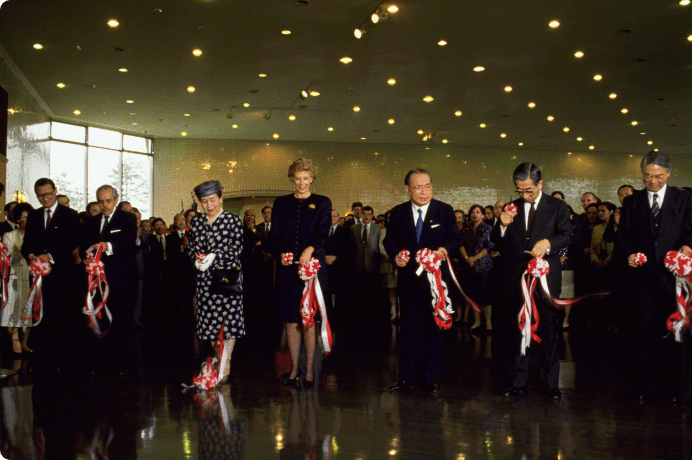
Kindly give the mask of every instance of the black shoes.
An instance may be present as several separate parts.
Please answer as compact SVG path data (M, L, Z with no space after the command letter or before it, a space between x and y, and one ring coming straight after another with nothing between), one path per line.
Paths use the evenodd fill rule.
M308 379L304 380L304 388L307 389L311 389L315 387L315 380L306 380Z
M404 380L397 380L393 385L389 387L389 391L394 393L406 390L413 389L417 387L417 385L415 382Z
M561 400L562 395L559 389L547 389L544 393L544 397L547 399L557 401Z
M289 387L297 385L299 381L299 379L301 375L301 371L300 368L293 379L289 378L286 378L283 383L284 386Z
M505 397L522 397L526 396L528 390L524 387L519 388L517 387L509 387L500 394Z

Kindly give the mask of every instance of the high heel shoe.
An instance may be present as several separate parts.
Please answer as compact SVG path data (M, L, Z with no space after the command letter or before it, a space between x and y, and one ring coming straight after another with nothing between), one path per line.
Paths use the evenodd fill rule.
M307 389L311 389L315 387L315 380L306 380L308 379L304 380L304 388Z
M300 368L293 379L290 378L286 378L283 383L283 385L287 387L294 386L297 384L301 375L301 371Z

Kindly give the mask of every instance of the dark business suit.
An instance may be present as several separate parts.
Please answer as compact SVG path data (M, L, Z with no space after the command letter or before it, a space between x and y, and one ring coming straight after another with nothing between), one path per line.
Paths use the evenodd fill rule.
M86 277L83 265L77 265L74 250L78 247L79 218L75 211L58 203L47 229L44 224L45 208L41 207L29 213L24 241L21 250L22 254L28 261L30 255L38 256L47 253L52 256L51 273L44 278L42 291L43 301L43 318L40 324L32 330L30 340L34 342L33 347L38 367L62 368L75 362L74 357L76 350L74 345L85 336L85 319L81 313L86 287Z
M195 294L196 278L196 272L193 264L184 247L184 239L177 230L166 236L166 250L168 267L167 288L167 328L173 336L187 339L194 337L194 331L193 298ZM186 340L177 342L189 345Z
M17 228L15 224L12 224L8 221L6 220L0 223L0 240L4 235L4 234L12 231Z
M681 345L674 342L674 336L667 333L666 320L676 309L674 276L664 267L663 261L668 251L680 249L684 245L692 247L692 196L672 186L667 186L658 217L658 222L654 222L646 188L625 198L619 227L617 233L618 252L624 257L640 252L645 254L648 261L639 268L626 267L626 276L631 279L633 305L630 314L638 320L634 326L637 335L634 343L639 346L637 353L639 360L636 364L641 376L640 386L643 392L656 391L658 386L674 395L680 391Z
M164 247L159 240L159 235L152 233L148 238L148 245L145 262L146 269L145 282L145 300L143 308L143 314L145 322L145 327L150 328L158 332L162 332L161 327L164 322L166 294L166 288L165 284L168 276L168 261L164 258L165 252Z
M419 242L417 241L412 206L410 201L397 205L392 209L389 223L383 244L390 259L394 262L400 251L405 249L410 251L410 259L406 266L398 268L397 282L400 305L400 320L399 380L415 382L435 381L442 353L442 332L434 321L431 290L427 276L417 276L416 271L419 265L415 260L416 253L423 247L436 251L443 246L450 255L460 247L461 239L456 223L453 208L449 205L434 199L429 204ZM448 276L448 264L442 264L443 276Z
M82 259L86 260L86 251L93 245L101 242L110 243L112 254L108 255L103 251L101 258L109 288L109 294L107 305L113 317L108 333L94 345L94 367L99 371L109 371L120 372L131 367L134 353L133 342L134 318L134 309L136 300L138 271L136 256L137 225L135 214L116 210L110 216L108 224L101 229L103 214L98 214L88 219L84 225L80 248Z
M561 290L561 265L559 252L570 245L572 234L569 213L566 203L543 193L537 206L531 232L527 235L524 199L519 199L514 201L518 211L512 222L507 228L503 237L500 224L491 231L491 239L504 260L500 277L507 294L506 304L501 306L505 317L513 318L513 328L517 327L517 316L523 301L521 291L521 277L532 257L523 251L531 251L538 241L546 239L550 242L550 251L544 258L549 263L548 286L552 297L559 297ZM537 334L542 340L541 345L545 353L544 361L540 367L541 379L549 391L558 389L559 371L558 343L561 317L560 312L552 306L548 299L543 298L542 292L537 288L536 293L538 313L540 319ZM529 372L530 355L527 351L526 355L516 354L513 371L512 386L523 389L527 384ZM510 335L515 345L508 349L513 353L517 351L519 340L516 332ZM531 347L537 344L533 341Z

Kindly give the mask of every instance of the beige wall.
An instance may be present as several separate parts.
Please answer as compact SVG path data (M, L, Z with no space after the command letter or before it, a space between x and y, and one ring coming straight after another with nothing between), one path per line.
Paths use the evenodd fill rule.
M450 144L430 146L418 145L389 145L358 143L274 142L231 140L157 139L155 143L154 182L154 207L156 215L169 219L179 210L181 197L188 204L193 186L205 180L219 179L229 193L259 193L263 190L288 190L287 168L292 161L301 156L313 157L320 169L314 190L331 198L334 205L342 213L349 210L351 202L358 200L371 205L378 214L406 199L402 180L409 168L426 167L432 173L436 196L457 208L467 209L473 203L490 204L499 198L507 199L513 196L511 174L516 165L525 161L532 161L544 167L545 191L561 190L576 210L582 192L594 190L602 199L617 202L616 188L623 183L631 183L639 188L638 163L644 151L630 155L592 152L572 153L549 151L532 152L527 149L500 150L494 149L473 149ZM674 173L670 183L680 186L692 183L692 156L673 156Z

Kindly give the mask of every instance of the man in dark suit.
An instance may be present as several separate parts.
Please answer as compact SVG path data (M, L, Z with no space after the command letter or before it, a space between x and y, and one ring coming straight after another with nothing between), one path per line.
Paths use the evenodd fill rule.
M193 309L192 303L195 292L195 269L192 261L187 254L186 250L188 239L185 233L186 221L185 217L182 213L174 216L174 226L175 230L166 236L166 250L168 265L167 291L168 295L168 314L166 315L171 333L182 338L192 337L193 331L186 327L194 324Z
M328 314L333 327L339 327L344 319L339 307L346 308L344 301L345 284L347 253L349 246L349 234L348 230L338 224L340 218L338 210L332 208L331 215L331 225L325 249L329 290L332 297L332 310L337 313Z
M507 303L503 306L506 313L513 318L513 328L517 327L516 319L522 302L521 287L521 277L531 259L535 257L543 258L549 263L548 286L552 297L559 297L561 290L561 266L559 252L570 245L572 234L568 208L565 202L542 193L543 182L540 167L531 163L523 163L514 170L513 181L520 198L513 202L517 209L516 217L505 211L500 214L500 224L494 228L490 236L504 260L502 279L504 289L508 292ZM538 288L535 294L540 321L537 335L542 339L541 346L544 352L540 369L546 398L558 400L562 397L558 388L559 370L558 346L561 321L560 313ZM506 396L525 396L528 381L530 357L527 349L526 355L516 354L512 376L512 386L502 393ZM519 346L519 338L513 333L515 344Z
M379 242L381 227L374 222L374 209L370 206L363 206L361 221L350 228L353 253L353 267L354 275L353 282L355 298L351 301L354 311L352 317L355 322L363 324L362 319L369 318L363 326L376 326L383 323L385 313L383 292L380 271L381 256L379 249ZM367 334L374 332L368 327L361 329Z
M99 243L105 246L101 259L104 265L104 270L109 287L109 294L107 305L113 317L113 321L104 337L98 339L94 347L94 361L92 370L99 372L108 371L125 375L132 368L134 351L134 311L137 283L136 248L137 231L136 216L132 213L116 209L119 197L116 189L109 185L102 185L97 190L97 199L102 212L92 217L84 224L82 240L80 247L83 261L88 251L95 251Z
M18 203L15 200L6 204L4 208L5 221L0 224L0 241L5 233L11 232L17 228L17 225L14 219L12 212L14 208Z
M673 334L668 333L666 319L676 311L675 286L674 276L665 268L663 261L668 251L675 250L692 255L692 195L666 184L671 172L671 164L668 156L660 152L650 152L642 158L641 167L645 189L624 198L622 214L617 234L619 252L625 256L629 265L626 276L631 279L632 297L634 310L629 312L636 320L634 327L636 334L634 342L637 346L637 361L636 366L639 371L639 399L644 400L657 397L675 400L680 397L682 344L676 343ZM633 260L636 253L646 254L647 262L639 267Z
M416 276L418 265L415 260L416 253L425 247L436 252L444 260L461 246L461 237L455 222L454 208L433 198L431 175L425 169L415 169L406 174L405 189L411 200L395 207L391 211L390 221L383 243L389 257L398 267L397 285L400 302L400 331L399 378L389 391L396 392L420 385L423 390L434 392L439 391L435 381L442 353L443 336L433 317L431 288L427 276ZM401 250L410 250L410 257L400 257ZM443 264L443 274L448 273L448 264Z
M362 222L362 218L363 204L358 201L353 203L352 204L352 217L346 219L344 226L345 228L349 229L353 226Z
M35 370L61 370L72 365L80 366L75 359L78 354L75 345L85 335L84 320L81 311L86 282L83 266L77 265L77 256L79 220L77 212L57 203L57 190L53 181L45 177L36 181L34 189L38 199L42 206L29 214L24 241L21 250L23 256L30 264L36 257L51 264L51 271L43 280L42 296L43 300L43 318L40 324L32 329L30 339L36 360Z
M166 249L166 225L163 219L154 217L152 225L152 232L148 238L148 247L146 251L145 268L146 272L145 277L145 291L143 313L145 327L160 332L163 316L165 313L165 308L166 290L165 281L168 275L168 267Z

